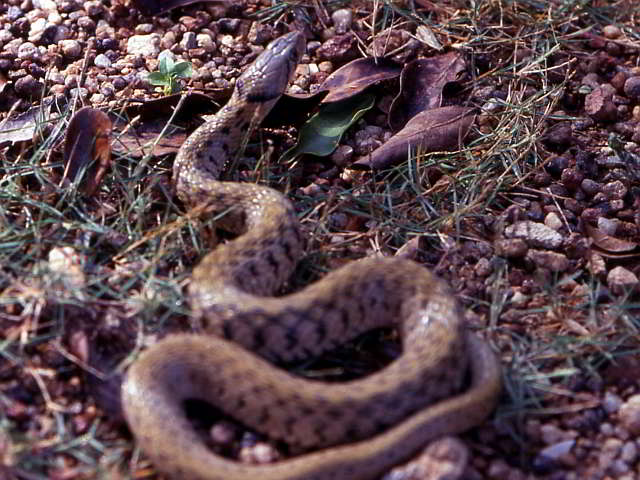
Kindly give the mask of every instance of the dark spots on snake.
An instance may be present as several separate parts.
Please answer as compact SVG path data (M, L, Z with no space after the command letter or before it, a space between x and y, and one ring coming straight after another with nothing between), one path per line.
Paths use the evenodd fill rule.
M345 298L350 298L354 297L355 293L351 282L346 285L342 286L341 293L342 294L343 294Z
M369 306L371 309L375 309L379 302L379 299L377 295L370 295L369 302Z
M365 405L356 410L357 414L356 417L361 418L371 419L371 418L375 417L375 413L370 406Z
M228 319L223 321L222 326L222 331L224 338L228 340L232 340L234 336L232 322Z
M391 310L391 306L384 296L382 298L381 306L384 312L388 312Z
M340 318L342 325L344 331L348 330L350 322L349 314L347 310L343 308L340 312Z
M271 418L271 416L268 409L267 408L263 408L260 413L257 419L257 423L261 424L265 424L269 422Z
M287 404L287 401L281 398L277 398L275 401L275 406L281 409L286 408Z
M297 220L295 212L291 212L290 217L289 225L285 227L283 234L285 236L295 236L297 243L301 244L303 241L302 235L297 225Z
M189 371L187 375L188 381L192 384L197 385L201 384L201 380L198 375L197 372L193 371Z
M334 420L340 420L343 416L344 412L341 410L337 408L331 408L326 411L327 415L331 417Z
M248 258L255 258L259 256L256 250L251 248L249 248L244 250L243 255L244 256Z
M265 346L266 342L266 341L263 330L260 328L255 328L254 332L253 333L253 346L256 350L260 350L261 349Z
M288 435L292 435L294 430L295 425L298 421L299 420L295 417L288 417L284 420L283 425L285 431Z
M359 430L356 426L352 424L352 425L348 426L345 431L345 439L349 439L350 441L354 441L358 439L359 439L360 435Z
M398 407L398 400L392 396L385 396L385 398L382 398L379 402L379 406L381 406L388 411L393 411L397 409Z
M317 343L322 343L325 339L327 335L326 325L322 322L317 322L315 325L316 334L317 338L316 339Z
M224 135L229 135L230 131L230 128L228 127L224 127L219 131Z
M322 424L320 425L315 426L313 431L315 435L317 443L320 444L325 444L327 443L327 439L325 434L323 433L326 429L326 424Z
M272 100L278 99L281 93L272 90L269 92L266 91L254 93L247 95L247 101L254 103L265 103Z
M302 350L302 355L298 355L297 359L298 358L301 359L315 357L313 356L317 356L317 352L315 351L311 348L304 347L300 350Z
M254 263L250 263L248 268L250 273L253 277L257 277L259 273L257 268L255 264Z
M314 414L315 410L309 406L301 405L300 408L300 412L305 416L310 416Z
M266 385L262 384L256 384L258 385L254 385L251 389L251 395L252 395L257 398L260 398L262 395L268 388Z
M246 406L246 402L244 398L242 397L238 397L236 401L236 410L240 411L244 409Z
M276 273L276 276L279 272L279 264L274 257L273 253L271 251L267 251L266 257L265 257L267 262L270 266L272 270Z
M384 431L389 427L389 423L384 421L380 419L375 422L374 427L374 431L375 433L379 433Z
M439 385L445 385L449 383L450 382L449 378L450 372L448 368L441 368L437 369L435 378L434 383L438 384Z
M264 251L272 249L275 243L274 239L271 237L265 237L260 241L259 246L260 244L260 249Z
M277 351L270 350L268 353L270 361L275 364L278 365L285 365L288 360L288 357L287 359Z
M223 142L221 145L221 148L225 154L228 154L229 152L229 147L227 143Z
M295 263L295 259L292 254L292 249L290 244L286 241L282 241L282 244L283 252L285 256L290 263Z
M285 331L285 335L284 335L287 342L287 346L286 350L289 351L293 350L297 345L298 341L298 336L296 331L295 328L291 327Z

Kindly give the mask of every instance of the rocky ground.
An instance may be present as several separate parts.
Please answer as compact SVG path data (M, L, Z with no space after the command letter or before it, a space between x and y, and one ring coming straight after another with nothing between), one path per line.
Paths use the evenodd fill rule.
M236 78L270 40L294 27L307 33L307 50L289 93L313 93L334 70L363 55L388 54L403 65L417 57L459 52L466 66L448 103L476 108L479 114L461 151L424 153L378 173L349 168L392 137L386 118L399 80L389 80L374 87L375 106L348 130L335 154L325 158L306 156L284 166L275 161L292 143L301 124L285 120L255 137L239 167L239 178L264 182L287 193L296 206L309 242L291 290L354 258L405 253L428 266L453 287L469 321L501 354L506 389L493 419L462 437L471 457L460 479L640 479L640 354L638 300L640 204L640 32L634 2L550 2L508 5L491 2L311 2L298 5L254 0L192 4L163 13L143 15L155 2L48 0L5 0L0 6L0 340L0 479L155 478L152 467L134 447L126 430L117 420L117 376L107 359L119 358L171 331L184 330L188 311L181 298L191 268L210 246L214 236L211 226L186 221L170 190L171 159L185 132L166 128L169 116L158 122L125 109L132 101L163 98L162 88L151 84L147 74L158 70L162 50L191 63L194 75L177 83L224 102ZM72 111L82 106L98 107L117 117L112 138L114 165L95 194L87 196L62 181L62 140ZM267 444L223 422L211 427L212 438L248 461L267 461L273 454ZM328 370L366 371L379 362L356 346L316 367ZM393 357L386 333L378 350ZM433 471L418 478L441 478ZM153 140L151 149L138 145Z

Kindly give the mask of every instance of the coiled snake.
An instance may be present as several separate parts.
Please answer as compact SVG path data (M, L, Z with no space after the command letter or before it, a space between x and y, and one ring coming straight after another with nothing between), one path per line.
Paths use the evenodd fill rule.
M401 258L371 258L351 263L299 292L282 297L271 296L289 276L302 252L302 238L293 206L279 192L259 185L217 180L225 162L235 155L249 131L259 124L284 91L306 46L302 34L293 32L276 39L238 79L232 98L213 119L199 127L185 142L177 154L173 170L177 195L187 205L206 205L207 213L222 214L224 227L241 234L236 239L216 248L195 267L188 291L189 302L207 335L184 334L169 336L143 352L130 368L122 388L123 407L130 429L157 469L175 479L228 480L346 480L371 479L413 454L432 439L467 429L483 421L494 408L500 388L499 364L488 346L463 328L460 312L447 288L419 264ZM299 378L268 364L315 356L371 328L396 324L400 329L403 353L391 365L363 379L331 384ZM322 450L267 465L248 466L214 455L203 443L185 416L182 403L187 399L203 399L256 430L306 452L311 446ZM466 391L460 392L469 366L471 381Z

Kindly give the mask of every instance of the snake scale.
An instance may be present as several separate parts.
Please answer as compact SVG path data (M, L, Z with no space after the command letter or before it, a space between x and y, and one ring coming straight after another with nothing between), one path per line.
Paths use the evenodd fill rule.
M237 238L212 250L194 269L187 294L195 318L206 334L183 334L168 336L143 352L130 368L122 388L124 414L137 442L159 470L171 478L191 480L371 480L395 464L411 457L432 438L463 431L483 421L494 408L501 387L499 363L489 346L464 329L460 311L447 288L422 266L402 258L367 258L344 266L299 292L281 297L271 296L289 277L302 251L302 234L292 204L280 193L264 186L218 180L225 163L234 157L251 130L259 124L284 91L305 49L303 34L292 32L274 40L238 78L232 97L216 116L193 132L179 150L175 160L173 178L178 196L188 206L205 205L207 213L222 216L222 226L238 234ZM370 329L390 325L398 326L402 339L402 353L392 364L365 378L342 383L328 383L303 379L271 365L316 356ZM296 451L319 450L268 465L244 465L211 453L187 419L183 406L185 399L203 399L257 431L287 443ZM471 378L469 386L461 392L466 376Z

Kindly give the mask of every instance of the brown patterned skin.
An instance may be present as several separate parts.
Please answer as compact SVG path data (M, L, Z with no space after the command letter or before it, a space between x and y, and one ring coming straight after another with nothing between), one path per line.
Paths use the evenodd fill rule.
M187 294L196 319L209 335L182 334L167 337L141 354L129 370L122 389L124 413L137 441L159 471L175 479L226 480L371 480L392 466L408 458L429 441L442 435L461 432L481 422L493 410L501 387L499 362L488 346L463 328L461 313L447 288L419 264L400 258L370 258L347 265L297 293L281 297L270 296L287 280L303 250L300 229L292 204L280 193L267 187L217 180L225 163L240 150L249 131L261 121L285 89L304 49L304 38L295 32L276 39L240 77L230 102L212 119L194 132L179 150L173 170L178 197L188 205L200 205L240 236L209 253L195 269ZM386 368L362 379L330 384L296 377L270 364L316 356L374 327L396 325L401 333L403 353ZM189 398L205 400L246 425L303 452L315 447L320 450L268 465L248 466L219 457L208 449L185 416L182 403ZM471 381L465 392L460 390L469 370Z

